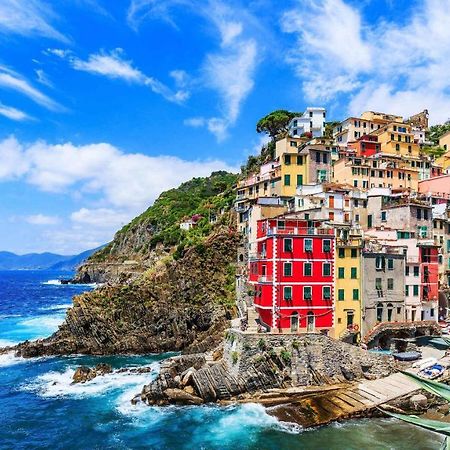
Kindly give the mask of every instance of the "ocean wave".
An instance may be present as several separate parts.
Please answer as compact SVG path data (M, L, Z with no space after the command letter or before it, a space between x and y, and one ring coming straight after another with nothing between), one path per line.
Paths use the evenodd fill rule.
M70 286L74 287L78 286L82 287L85 286L94 288L100 286L101 286L101 284L95 283L62 283L61 279L52 279L40 283L43 285L48 285L61 286L70 287Z
M0 354L0 367L6 367L25 362L27 360L21 357L16 357L13 352L7 352L9 353ZM0 344L1 347L3 345L1 344Z
M47 315L45 316L38 316L24 320L18 322L18 325L28 327L32 327L38 330L42 330L43 333L47 333L49 331L56 331L61 324L63 323L64 319L64 315Z
M62 285L61 280L57 279L50 279L52 280L45 281L40 284L47 285Z
M65 304L61 304L51 305L46 307L38 308L41 310L65 310L73 306L73 303L63 303Z
M129 404L133 396L139 392L143 385L149 382L151 373L138 374L140 373L119 372L115 371L109 374L101 375L86 383L72 383L75 371L75 367L69 367L63 372L50 371L40 376L27 385L23 386L23 389L32 391L45 398L63 398L67 397L76 398L83 398L97 396L113 391L122 392L118 399L118 408L124 403L126 394L126 400Z

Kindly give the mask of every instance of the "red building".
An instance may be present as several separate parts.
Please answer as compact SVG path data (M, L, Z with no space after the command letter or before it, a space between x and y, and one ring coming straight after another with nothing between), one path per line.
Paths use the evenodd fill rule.
M380 145L378 142L378 137L373 135L364 135L358 138L356 142L350 143L349 146L356 151L357 156L363 156L368 157L380 152Z
M427 302L438 302L439 286L439 278L438 255L439 246L429 243L419 243L419 257L421 281L421 301L423 302L423 306L426 307Z
M285 331L300 332L322 330L327 333L333 326L334 294L333 290L334 270L334 253L335 241L333 229L323 227L320 221L312 221L300 220L294 215L287 214L273 219L258 220L257 239L257 255L250 263L250 281L255 287L254 304L263 325L272 331Z

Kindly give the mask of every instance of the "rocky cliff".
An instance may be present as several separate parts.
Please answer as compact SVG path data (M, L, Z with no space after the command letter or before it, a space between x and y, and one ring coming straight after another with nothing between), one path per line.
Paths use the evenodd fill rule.
M238 239L235 229L229 226L221 226L203 242L189 248L181 258L161 260L153 267L134 280L123 284L108 285L74 298L73 307L69 309L64 323L54 335L46 339L21 344L15 349L20 356L29 357L42 355L79 353L94 354L145 353L183 350L187 351L202 352L215 347L223 337L223 332L234 311L234 264Z

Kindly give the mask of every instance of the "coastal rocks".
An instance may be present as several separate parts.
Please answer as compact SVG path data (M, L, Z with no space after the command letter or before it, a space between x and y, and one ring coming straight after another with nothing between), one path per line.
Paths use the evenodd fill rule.
M168 351L203 352L217 347L231 318L231 308L233 291L230 287L230 265L234 260L238 241L237 235L226 228L209 237L201 246L189 248L181 259L168 261L160 265L158 271L147 273L132 282L119 285L107 285L74 298L73 307L68 310L65 321L54 335L46 339L19 344L15 349L18 356L28 357L78 353L100 355L104 354L157 353Z
M104 376L104 375L112 372L112 368L109 364L101 363L95 366L94 368L90 368L86 366L81 366L77 368L73 376L73 384L80 383L84 383L90 381L98 376Z
M417 409L426 408L428 404L428 399L425 395L421 394L414 394L410 399L410 404L413 409Z

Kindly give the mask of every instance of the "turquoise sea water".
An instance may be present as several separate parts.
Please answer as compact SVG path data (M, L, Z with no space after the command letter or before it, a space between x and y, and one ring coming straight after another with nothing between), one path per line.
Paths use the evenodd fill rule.
M101 357L85 357L81 356L41 358L26 360L9 355L0 355L0 449L256 449L435 449L440 447L441 439L439 435L390 419L351 421L305 432L295 426L279 422L258 405L233 406L224 408L215 406L189 407L147 407L143 405L131 406L130 399L157 373L159 361L169 355ZM71 274L24 272L0 272L0 345L45 336L54 331L62 320L73 295L92 287L59 285L55 280ZM81 364L92 365L105 361L115 367L151 365L155 371L151 374L110 374L85 384L71 385L71 378L75 368Z

